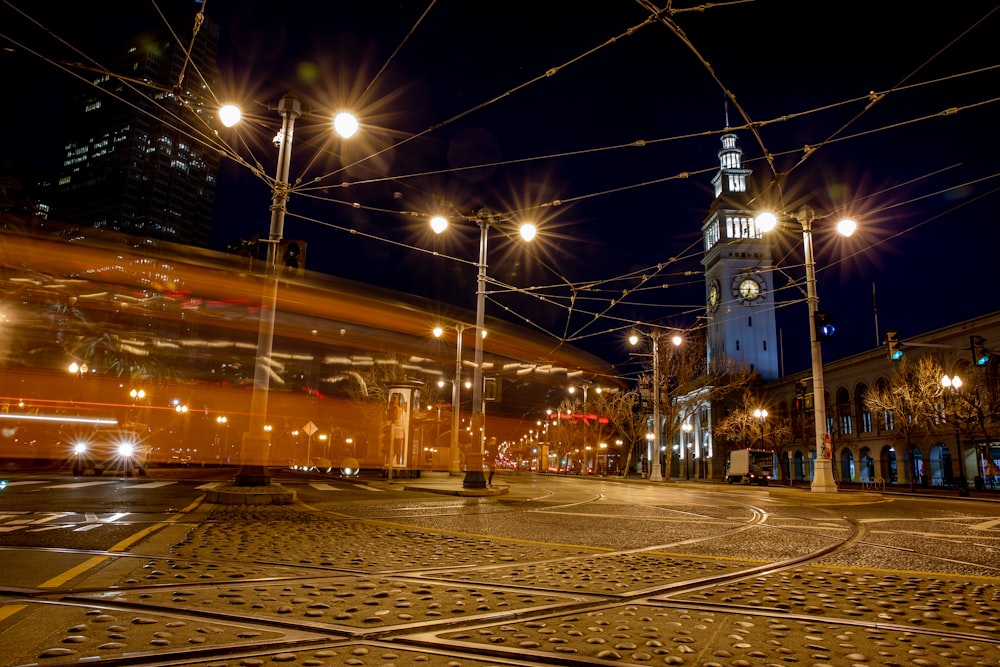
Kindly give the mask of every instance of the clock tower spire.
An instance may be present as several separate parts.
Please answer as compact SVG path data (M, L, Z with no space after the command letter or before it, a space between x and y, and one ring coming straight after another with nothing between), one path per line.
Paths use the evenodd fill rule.
M765 381L779 377L776 325L769 239L757 229L748 191L748 179L752 171L743 167L741 150L734 133L727 131L721 138L722 146L718 153L720 167L711 181L716 195L702 229L705 255L702 260L706 281L708 359L723 357L744 363Z

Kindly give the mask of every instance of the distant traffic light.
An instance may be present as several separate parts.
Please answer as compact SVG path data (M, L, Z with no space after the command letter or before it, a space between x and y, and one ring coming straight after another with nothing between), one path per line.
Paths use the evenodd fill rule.
M983 337L974 335L970 337L970 345L972 353L972 357L975 365L980 366L984 366L988 364L991 357L989 352L985 347L985 340Z
M817 339L821 341L828 341L833 339L835 332L835 328L832 322L832 316L829 312L821 311L817 311L814 315L814 323L816 331Z
M298 240L281 240L279 246L279 260L282 274L293 276L300 276L304 273L305 267L305 262L306 242Z
M231 241L227 246L227 252L246 257L256 257L260 237L256 236L250 239L242 239Z
M796 392L795 407L798 412L813 410L813 393L811 388L807 379L801 379L796 382Z
M891 360L896 361L901 360L904 354L903 346L898 337L898 332L894 331L886 331L886 340L888 348L888 355Z

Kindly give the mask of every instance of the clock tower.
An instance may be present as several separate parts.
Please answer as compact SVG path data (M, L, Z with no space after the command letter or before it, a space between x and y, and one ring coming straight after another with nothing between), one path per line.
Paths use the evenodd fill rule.
M744 363L765 381L779 378L774 290L769 239L757 229L754 214L749 208L748 178L752 171L742 167L742 150L738 147L736 134L728 132L721 137L722 147L718 153L721 166L712 181L715 195L709 214L702 226L705 255L702 261L706 280L707 334L709 361L721 357Z

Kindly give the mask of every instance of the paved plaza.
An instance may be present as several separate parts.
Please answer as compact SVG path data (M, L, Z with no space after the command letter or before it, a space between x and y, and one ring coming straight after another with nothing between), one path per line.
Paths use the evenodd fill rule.
M472 497L463 496L460 479L444 477L428 480L370 481L386 491L423 491L420 503L354 504L334 511L299 501L288 505L227 505L202 502L185 515L53 592L27 591L21 599L8 594L5 605L22 607L0 626L3 665L58 665L71 664L245 666L421 665L434 666L523 665L804 665L995 666L1000 664L1000 544L983 535L980 550L956 559L956 551L921 536L884 538L867 526L866 513L894 501L876 493L811 494L804 489L743 490L708 484L677 485L673 502L650 502L648 493L628 504L607 501L555 504L538 495L538 484L510 478ZM650 488L649 483L621 482L614 493ZM966 502L970 515L982 504ZM914 549L923 540L935 549ZM970 543L957 532L953 541Z

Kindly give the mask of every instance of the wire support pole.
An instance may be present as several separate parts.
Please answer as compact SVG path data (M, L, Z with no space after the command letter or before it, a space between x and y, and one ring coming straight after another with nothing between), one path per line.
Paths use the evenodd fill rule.
M661 381L660 374L659 345L660 331L654 330L649 333L652 341L653 373L653 387L652 391L653 413L653 440L650 446L648 454L650 467L650 481L660 481L664 479L661 471L660 456L661 439L660 396L660 385Z
M460 392L462 367L462 353L463 333L466 326L459 322L455 325L456 333L456 348L455 371L452 390L452 405L450 451L450 463L449 474L458 476L461 471L461 464L459 442L461 396Z
M241 465L235 477L236 486L266 486L271 483L267 470L270 435L266 428L269 386L277 301L277 283L276 266L289 194L289 176L293 134L295 121L301 114L301 105L298 99L291 95L286 95L279 101L278 108L282 121L275 183L272 189L271 218L269 231L265 277L259 323L257 352L248 431L243 435Z
M492 215L481 210L476 221L480 228L479 257L477 276L476 320L474 348L474 372L472 394L473 403L471 421L473 451L468 459L466 473L463 483L463 488L485 488L486 482L483 472L484 450L484 440L483 365L483 334L485 327L485 308L486 292L488 232L492 222Z
M816 454L811 491L828 493L837 492L837 486L833 476L831 455L833 450L828 444L828 437L826 428L825 390L821 346L815 324L815 318L818 307L817 285L812 234L812 224L815 218L813 210L804 206L795 216L802 228L805 261L808 313L813 381L814 421L815 432Z

